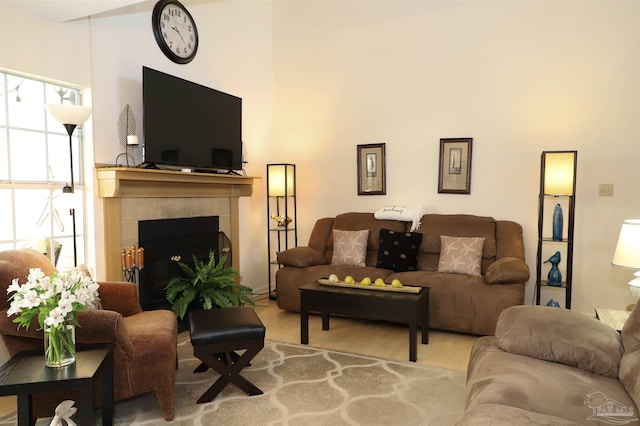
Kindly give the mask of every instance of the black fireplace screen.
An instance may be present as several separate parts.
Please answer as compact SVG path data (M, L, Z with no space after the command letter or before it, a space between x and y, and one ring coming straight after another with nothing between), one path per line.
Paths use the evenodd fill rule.
M139 239L139 246L144 248L145 260L145 266L140 271L139 286L140 302L143 310L168 309L170 305L166 300L164 287L172 277L181 275L182 271L178 265L178 261L193 267L193 256L202 261L207 261L210 251L214 251L217 262L219 258L219 216L205 216L197 217L139 221L138 227ZM230 250L230 246L224 245L222 249L223 253ZM230 253L226 262L230 261Z

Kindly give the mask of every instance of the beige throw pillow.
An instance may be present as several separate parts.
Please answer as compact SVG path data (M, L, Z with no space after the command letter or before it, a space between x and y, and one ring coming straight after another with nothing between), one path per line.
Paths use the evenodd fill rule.
M484 242L484 238L453 237L447 236L441 236L441 249L438 266L438 272L449 273L454 273L478 276L481 274L481 259Z
M333 229L333 247L332 264L352 265L359 266L365 266L368 235L370 230L350 231L345 231Z

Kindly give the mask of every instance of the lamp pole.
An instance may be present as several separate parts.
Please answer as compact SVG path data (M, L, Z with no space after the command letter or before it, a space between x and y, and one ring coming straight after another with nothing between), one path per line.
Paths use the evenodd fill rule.
M69 143L70 163L70 167L71 175L70 179L71 185L71 193L74 193L74 177L73 156L72 135L74 131L78 124L63 124L63 125L67 131L69 138Z
M63 125L68 133L69 139L70 169L71 173L70 180L70 186L66 184L63 188L63 194L73 194L75 189L74 184L73 149L72 135L77 126L85 122L91 114L91 108L79 105L70 105L69 104L50 104L46 106L47 111L52 115L55 120ZM70 209L70 214L72 218L73 243L74 263L75 268L77 265L76 222L75 209L72 205Z
M70 187L68 186L63 187L63 193L74 194L74 177L73 156L73 152L72 135L74 131L77 126L76 124L63 124L63 125L67 131L69 138L70 167L71 176L70 177ZM76 237L77 239L76 226L75 209L72 205L70 208L70 213L72 220L73 244L74 267L77 267L77 244Z

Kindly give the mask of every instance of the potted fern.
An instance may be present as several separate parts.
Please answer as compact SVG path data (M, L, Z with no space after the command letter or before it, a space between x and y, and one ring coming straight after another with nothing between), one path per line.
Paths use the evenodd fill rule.
M256 306L252 296L252 289L247 286L236 284L236 277L240 277L238 271L231 267L225 267L226 255L222 256L216 263L214 251L210 251L208 262L199 261L194 254L193 258L194 264L193 268L186 264L178 261L178 265L185 275L171 278L165 288L167 299L171 305L171 309L179 319L183 319L189 309L200 304L204 310L209 310L215 307L223 307L240 306L246 304Z

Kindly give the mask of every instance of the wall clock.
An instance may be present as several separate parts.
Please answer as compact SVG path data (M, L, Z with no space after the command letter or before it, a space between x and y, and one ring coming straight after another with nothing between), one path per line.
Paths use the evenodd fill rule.
M159 0L154 7L152 17L152 26L155 39L163 53L171 60L179 64L185 64L191 62L196 54L198 46L198 35L195 21L185 6L176 0Z

